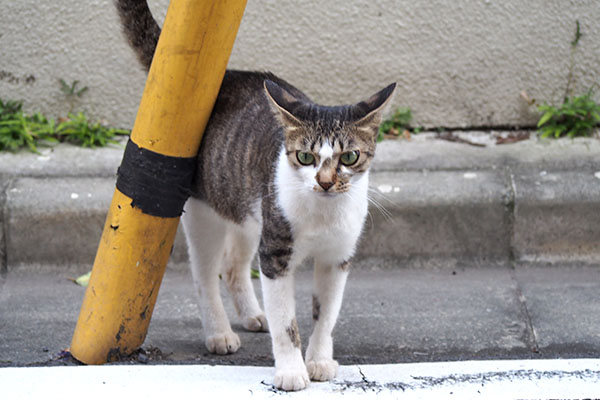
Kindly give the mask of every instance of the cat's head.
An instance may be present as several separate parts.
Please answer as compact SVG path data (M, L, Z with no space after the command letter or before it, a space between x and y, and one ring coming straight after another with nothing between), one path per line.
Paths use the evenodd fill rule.
M332 107L319 105L299 99L272 81L266 80L264 87L275 114L282 125L285 137L284 144L288 162L307 189L321 195L333 195L348 192L352 186L368 169L374 156L378 131L384 108L389 103L396 86L395 82L367 99L356 104Z

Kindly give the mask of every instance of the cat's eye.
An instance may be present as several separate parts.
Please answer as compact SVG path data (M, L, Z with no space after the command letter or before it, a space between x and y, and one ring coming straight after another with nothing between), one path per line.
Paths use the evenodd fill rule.
M353 151L351 151L343 153L340 157L340 161L343 165L348 166L355 164L358 160L360 152L356 150Z
M298 151L297 154L297 159L299 163L306 166L309 165L313 164L315 159L313 154L312 154L308 152Z

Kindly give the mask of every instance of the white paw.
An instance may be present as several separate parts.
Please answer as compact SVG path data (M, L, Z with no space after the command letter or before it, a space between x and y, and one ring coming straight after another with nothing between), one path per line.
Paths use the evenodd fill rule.
M239 349L240 345L240 339L238 335L232 331L227 332L208 336L206 337L205 344L209 352L218 354L222 355L234 353Z
M261 314L254 317L246 317L243 322L243 326L246 330L256 332L260 331L267 332L268 330L268 326L266 318L264 314Z
M316 381L329 381L336 377L339 365L338 362L332 359L321 359L319 360L311 360L306 362L306 366L311 380Z
M274 380L274 385L279 389L287 391L296 391L304 389L308 384L310 380L307 372L305 367L297 369L289 369L283 370L277 369Z

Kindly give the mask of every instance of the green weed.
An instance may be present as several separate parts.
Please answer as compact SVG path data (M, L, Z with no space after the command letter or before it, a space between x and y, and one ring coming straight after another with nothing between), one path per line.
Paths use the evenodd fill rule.
M45 118L42 114L37 113L32 115L26 115L22 110L22 102L10 101L5 102L0 99L0 150L16 151L25 147L33 152L37 152L37 145L41 142L55 142L57 138L53 137L56 131L56 125L54 120Z
M574 39L570 42L571 46L569 68L563 101L560 106L556 106L546 103L537 107L538 111L542 113L538 121L537 126L543 138L550 137L558 138L564 136L572 137L585 136L589 136L600 121L600 106L592 97L594 92L590 88L587 93L577 96L572 95L572 87L574 79L575 53L580 40L583 35L579 22L577 19Z
M406 107L399 107L392 115L389 119L383 121L380 126L377 141L379 142L383 140L386 135L394 136L398 136L402 134L405 136L410 136L410 132L415 133L419 133L423 129L420 127L413 128L410 124L412 120L412 112L410 108Z
M38 153L38 145L60 142L67 142L85 147L100 147L105 146L109 143L117 143L116 136L129 134L129 130L110 128L98 123L91 123L83 113L69 114L67 118L57 124L54 119L48 118L40 113L29 115L22 111L22 102L12 101L4 101L0 100L0 151L16 151L22 148L28 148L31 152Z
M73 113L75 105L83 95L85 93L89 90L87 86L80 88L78 87L79 83L79 80L74 80L71 84L67 84L65 80L59 78L60 89L65 96L66 100L69 105L69 109L68 113Z
M128 135L130 132L126 130L107 127L98 123L91 123L83 113L80 112L76 114L69 114L68 119L58 125L57 130L57 138L62 142L66 142L90 148L99 147L103 147L110 143L118 143L114 138L118 135Z
M574 137L581 136L589 136L600 121L600 105L592 99L592 90L580 96L566 98L561 106L557 107L552 105L545 104L538 107L538 111L543 112L537 125L542 137L553 137L558 138L562 136Z

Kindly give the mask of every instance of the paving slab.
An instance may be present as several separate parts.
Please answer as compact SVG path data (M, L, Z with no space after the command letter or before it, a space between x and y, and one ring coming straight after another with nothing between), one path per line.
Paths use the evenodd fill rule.
M46 264L49 268L62 265L66 270L79 270L90 267L93 263L101 236L109 206L115 189L115 182L114 178L90 177L72 177L67 179L63 177L50 176L48 177L20 177L13 180L5 190L6 200L4 208L5 220L3 226L6 233L6 259L10 269L33 265L40 266ZM177 236L172 259L175 263L187 260L187 251L181 226Z
M8 266L14 266L19 264L53 262L57 264L67 264L92 263L102 230L110 201L114 183L109 178L67 178L16 178L7 190L6 208L7 212L6 224L7 240L6 245Z
M39 155L26 150L22 150L18 152L0 152L0 177L62 177L66 178L73 177L97 177L116 178L117 169L121 162L123 155L127 138L122 137L119 144L111 144L105 147L97 148L87 148L66 144L60 144L49 147L38 147Z
M516 269L516 274L522 293L526 300L528 311L535 334L540 353L553 353L555 348L563 348L567 357L569 352L600 358L600 295L600 266L594 267L535 267L529 266Z
M533 263L552 263L558 260L589 263L599 265L600 261L600 246L598 246L600 235L600 173L590 170L557 171L537 170L515 173L513 177L514 197L514 253L517 260Z
M508 205L510 201L511 190L508 178L500 171L412 171L408 172L381 172L372 174L370 196L372 205L358 251L360 257L374 257L383 255L400 260L402 265L412 267L428 259L460 260L476 265L488 265L493 262L506 265L509 261L511 241L511 229Z
M472 131L464 132L456 131L452 135L486 146L481 147L438 139L436 133L427 132L412 136L411 140L388 140L379 144L372 168L374 172L382 171L491 170L506 168L526 171L532 168L542 170L574 170L583 169L600 171L600 140L595 138L555 139L539 139L532 131L530 139L511 144L495 145L495 137L509 134L509 132Z

